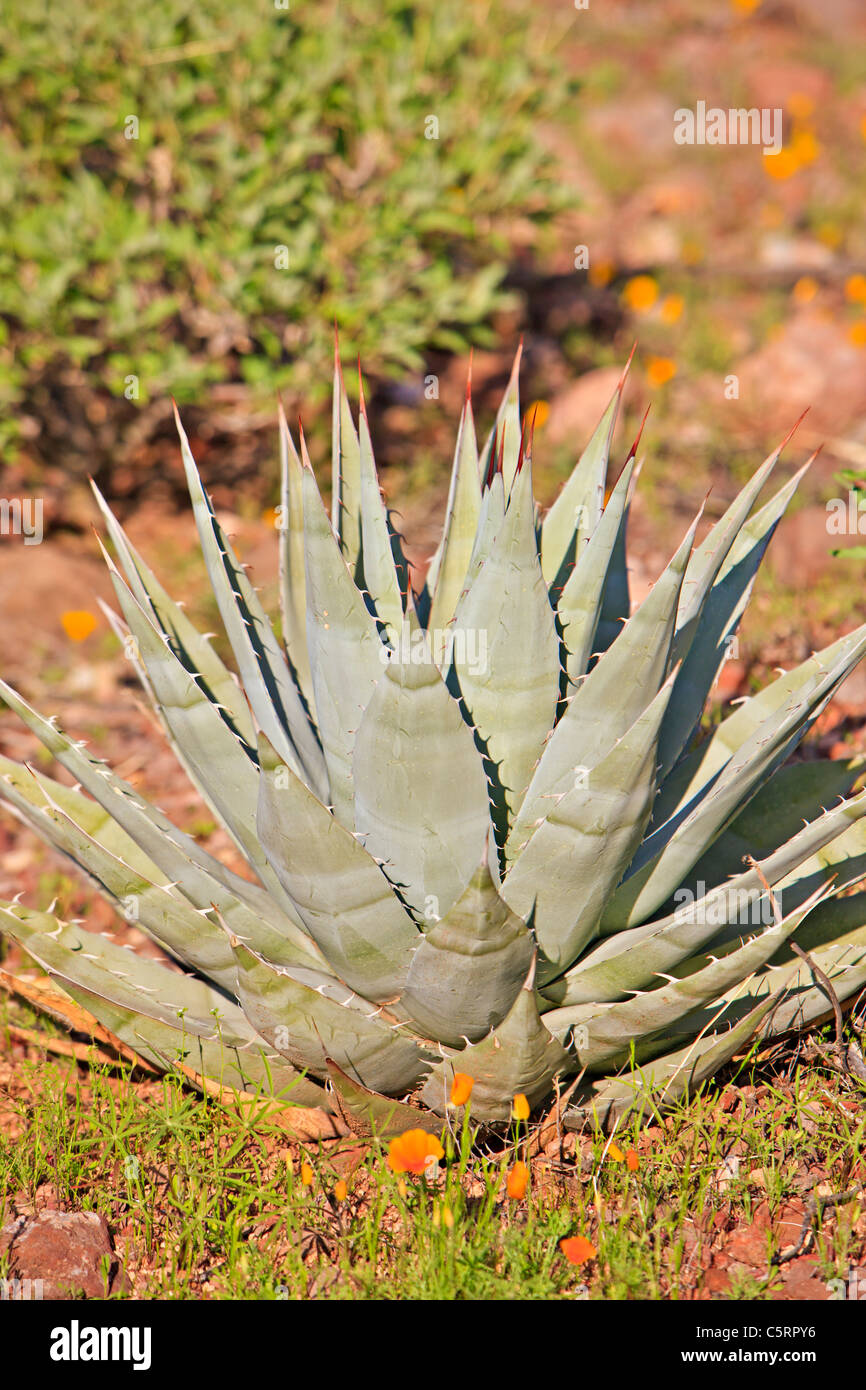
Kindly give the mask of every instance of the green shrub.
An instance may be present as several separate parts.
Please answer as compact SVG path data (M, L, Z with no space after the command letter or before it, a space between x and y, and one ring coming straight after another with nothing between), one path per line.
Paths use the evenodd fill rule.
M94 426L127 401L202 400L216 383L235 382L272 401L275 385L309 397L326 377L335 316L347 350L361 353L373 376L420 368L425 351L481 341L491 313L508 300L502 286L514 218L540 225L563 203L548 159L534 138L533 124L560 103L567 88L532 10L499 0L317 0L237 5L225 0L158 0L146 6L8 0L0 65L0 273L6 286L0 336L0 443L16 439L17 415L32 436L59 410L68 421L64 455L92 448ZM439 121L438 139L429 139L431 115Z

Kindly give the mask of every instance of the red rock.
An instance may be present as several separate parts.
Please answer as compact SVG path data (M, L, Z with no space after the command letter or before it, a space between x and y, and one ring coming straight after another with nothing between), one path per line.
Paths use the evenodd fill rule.
M0 1255L8 1251L8 1278L22 1281L42 1281L41 1295L44 1300L62 1300L81 1297L102 1298L121 1287L125 1279L114 1251L109 1229L103 1217L93 1213L44 1210L32 1216L21 1217L0 1230ZM107 1278L102 1271L107 1266Z
M821 1277L818 1263L815 1258L801 1257L782 1269L783 1287L778 1295L780 1299L793 1301L810 1300L827 1301L831 1295L825 1280Z
M752 1224L739 1226L732 1234L725 1245L725 1254L729 1260L752 1266L758 1266L767 1264L768 1251L769 1210L766 1203L761 1203L755 1212Z
M774 1223L775 1230L781 1251L790 1245L794 1245L799 1241L805 1209L804 1203L800 1201L793 1201L785 1206L778 1215Z
M826 431L838 436L862 417L866 408L866 381L862 352L849 341L845 324L839 316L825 318L815 312L796 316L783 325L779 334L737 365L742 414L764 430L785 433L807 405L811 407L808 423L808 434Z
M719 1267L714 1267L706 1272L701 1285L702 1291L711 1296L725 1296L730 1290L730 1278L727 1271Z

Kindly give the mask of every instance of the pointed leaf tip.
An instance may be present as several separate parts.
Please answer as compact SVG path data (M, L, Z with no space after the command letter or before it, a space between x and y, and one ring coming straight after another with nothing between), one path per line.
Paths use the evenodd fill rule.
M639 427L637 435L629 451L626 462L628 463L631 459L635 457L637 452L646 422L652 405L648 405L645 411Z
M621 394L623 389L638 345L637 340L635 340L621 374L616 391Z

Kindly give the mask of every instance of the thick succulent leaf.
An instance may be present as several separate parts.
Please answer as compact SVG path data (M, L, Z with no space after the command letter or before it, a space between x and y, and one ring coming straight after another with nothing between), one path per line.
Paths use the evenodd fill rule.
M465 579L460 599L463 599L482 569L504 520L506 508L506 498L502 474L497 471L483 493L480 506L478 524L473 546L468 572Z
M843 897L838 896L839 888L836 883L823 880L829 895L810 915L797 936L797 944L807 951L839 944L861 928L866 918L866 890ZM739 943L734 935L735 928L729 925L712 943L713 954L720 956L736 948ZM776 954L770 963L771 969L796 962L798 958L787 942ZM683 976L703 967L709 957L698 953L686 960L676 973ZM791 893L781 887L774 895L774 903L770 904L769 911L778 913L783 905L788 911Z
M138 638L124 619L100 599L97 600L105 618L118 641L124 648L126 656L142 686L150 707L154 710L168 746L192 783L224 828L228 829L224 812L212 802L207 786L200 777L196 766L178 740L175 722L170 722L147 668ZM122 607L125 602L134 603L128 592L122 597L121 582L107 553L103 552ZM251 763L255 763L255 743L250 744L234 735L240 747L245 750ZM190 675L190 689L193 683L200 692L199 699L204 703L207 697ZM170 655L173 649L167 638L160 635ZM137 616L143 620L148 611L143 608ZM233 726L226 721L227 732L234 734ZM210 704L215 714L220 713L215 704Z
M159 1067L165 1053L178 1056L197 1071L220 1080L223 1085L244 1089L267 1082L266 1089L281 1093L291 1086L291 1100L303 1104L321 1103L321 1092L298 1076L261 1038L235 1004L202 981L180 974L127 948L44 913L34 913L18 906L0 906L0 931L7 934L121 1040Z
M639 1060L645 1047L698 1007L717 999L767 963L800 924L825 890L820 887L810 900L780 922L768 928L733 952L682 979L674 979L657 989L599 1009L595 1004L569 1006L545 1013L544 1020L551 1032L564 1043L571 1045L580 1065L594 1071L626 1062L632 1045Z
M423 1101L437 1113L445 1114L455 1070L473 1078L472 1117L489 1122L502 1122L510 1119L513 1095L523 1093L532 1107L541 1102L549 1092L554 1076L573 1068L573 1061L548 1030L538 1014L532 970L504 1021L482 1041L469 1046L434 1067L421 1093Z
M644 713L603 759L577 777L569 791L554 800L545 818L519 853L504 881L502 893L509 906L532 925L541 953L539 976L542 983L561 973L573 962L595 931L608 897L620 879L639 844L649 818L654 794L658 733L673 683L671 677Z
M236 679L222 661L205 636L200 634L179 605L171 599L129 540L94 483L92 487L117 555L134 597L168 641L176 657L195 678L200 688L217 707L232 729L250 747L254 747L255 737L248 706Z
M866 821L861 816L832 838L824 841L775 883L774 897L788 913L808 898L818 885L824 884L837 893L859 884L866 876ZM731 911L721 916L715 911L713 920L725 922L711 939L712 953L720 955L734 947L743 931L742 922L770 921L774 906L763 890L756 889L742 896L737 912L737 898L731 894ZM763 833L757 828L760 817L753 801L751 822L755 825L754 850L750 850L747 841L740 841L740 864L747 856L768 854L775 840L775 834L764 826ZM690 903L694 895L703 896L706 891L706 880L700 877L701 872L713 872L706 856L695 868L686 883L673 897ZM832 770L833 764L801 764L791 770L819 768ZM693 962L687 962L683 969L694 968ZM811 802L812 809L818 802L817 795ZM828 785L830 780L826 777L822 781Z
M255 827L259 774L257 764L174 656L164 638L155 630L112 564L111 573L117 597L136 644L136 650L146 670L148 681L175 748L204 799L227 829L263 884L281 898L282 894L259 843Z
M344 558L351 572L354 573L361 546L361 478L360 445L345 387L338 353L335 345L335 356L332 413L332 526Z
M866 820L859 819L801 863L795 871L787 875L780 884L779 893L784 899L785 909L789 910L803 900L818 882L831 884L836 893L859 885L866 877Z
M84 930L81 926L60 921L54 915L6 905L0 911L3 930L51 974L106 996L129 1008L143 1007L151 1016L176 1025L179 1013L190 1030L211 1033L215 1017L225 1020L226 1038L231 1045L243 1045L255 1040L257 1034L236 1004L202 980L177 972L106 937Z
M664 731L660 753L663 772L670 770L691 738L713 685L730 651L730 645L748 603L757 572L775 530L807 468L808 463L762 508L741 527L702 606L696 626L691 627L693 598L700 590L683 591L684 607L679 618L679 648L688 647Z
M307 930L336 972L352 989L378 1004L394 999L403 989L413 952L419 941L418 931L373 858L286 765L282 765L262 737L258 748L262 769L257 820L260 842Z
M438 1136L442 1131L442 1122L428 1111L388 1098L362 1087L343 1072L333 1061L329 1059L328 1070L333 1090L332 1100L334 1108L344 1121L351 1133L363 1139L374 1135L383 1138L400 1134L412 1129L420 1129Z
M634 461L630 460L620 475L601 518L561 591L556 604L563 641L567 653L566 668L570 682L574 684L587 672L594 649L594 637L601 613L605 590L625 510L634 469Z
M684 660L693 641L707 597L785 445L790 438L790 433L779 447L769 455L694 551L689 562L683 584L674 640L674 659Z
M33 710L13 689L0 680L0 695L49 750L161 872L199 909L217 906L232 930L276 963L292 964L300 953L313 963L321 963L321 956L281 889L277 900L259 885L240 877L212 856L102 763ZM58 793L56 783L52 785L52 796L75 819L79 819L76 804L70 798L80 794L62 788ZM107 831L87 823L87 830L116 853L115 841L103 838Z
M770 995L778 1001L761 1028L761 1036L772 1037L793 1029L807 1028L832 1015L832 1002L807 962L794 957L787 942L777 952L767 969L751 977L725 993L718 1002L724 1005L728 1019L737 1020ZM866 984L866 893L859 893L849 897L828 899L820 903L802 925L797 935L797 941L829 979L842 1005L859 993ZM687 1015L671 1030L673 1038L707 1028L716 1009L705 1007Z
M237 964L237 989L239 1001L252 1026L283 1056L295 1066L326 1079L328 1058L364 1086L390 1094L402 1094L422 1078L435 1054L423 1050L413 1038L382 1015L373 1005L344 988L341 998L326 995L268 964L232 938L231 942Z
M294 676L309 716L313 709L313 690L307 641L306 616L307 612L303 512L303 467L289 430L283 407L279 401L280 476L281 480L279 530L280 595L283 639Z
M489 775L493 776L494 819L499 819L504 840L506 818L518 806L555 715L560 673L559 642L536 547L530 464L527 460L516 478L509 506L486 560L458 606L454 627L453 662L463 700L487 754Z
M330 1109L329 1097L320 1085L296 1071L261 1042L244 1050L227 1047L220 1037L220 1030L215 1026L211 1035L188 1032L181 1018L176 1028L64 980L64 989L122 1041L154 1066L169 1071L177 1067L188 1082L190 1072L215 1082L223 1089L272 1096L285 1104Z
M688 806L692 806L712 787L717 776L741 750L747 740L770 721L781 720L785 710L825 672L852 655L855 661L861 635L865 629L861 628L830 644L772 682L755 695L745 699L690 753L684 757L662 786L654 813L654 828L661 825Z
M562 1122L565 1130L578 1131L587 1126L597 1126L609 1132L620 1121L636 1112L658 1114L684 1097L695 1093L702 1083L716 1072L749 1043L771 1011L778 996L769 994L731 1028L722 1016L719 1029L696 1038L681 1049L657 1057L643 1067L632 1070L618 1077L595 1080L578 1092L574 1103L563 1113Z
M839 798L848 796L866 766L859 760L818 760L785 765L779 769L694 866L688 883L708 884L712 887L740 871L746 854L761 859L772 853L798 833L803 824L817 809L832 806Z
M866 893L836 900L821 905L814 915L817 920L804 925L802 946L809 952L818 967L828 977L839 1000L843 1003L851 999L866 987ZM769 1015L761 1036L772 1037L791 1030L807 1028L831 1014L832 1001L808 964L798 960L786 976L784 994L777 1008ZM775 984L779 970L770 971L771 986Z
M866 625L840 644L842 653L826 671L817 670L803 681L786 709L772 714L748 736L735 755L731 756L712 787L692 810L676 816L647 836L633 862L632 871L609 902L602 925L603 933L639 924L666 902L708 847L795 748L818 713L866 651Z
M545 997L561 1004L583 1004L620 999L629 992L649 987L657 977L672 971L698 951L728 937L727 924L740 936L745 924L768 920L767 905L762 879L783 894L783 902L793 908L805 901L819 885L831 882L826 866L832 863L831 856L843 863L848 852L857 866L862 866L866 825L866 792L819 817L760 863L760 872L751 868L705 893L697 891L666 917L607 937L592 949L562 978L545 987ZM857 881L843 876L843 881Z
M176 418L185 471L205 563L223 623L257 724L263 729L284 760L290 763L316 794L325 794L325 769L321 748L298 687L291 675L270 622L253 587L220 526L210 500L203 487L183 428Z
M509 380L493 426L480 456L479 462L481 482L487 477L494 455L499 451L499 470L503 477L505 499L509 496L517 470L521 447L521 424L519 400L519 370L522 353L522 339L515 355Z
M46 796L44 806L39 808L19 798L26 808L26 818L42 837L72 859L114 903L120 905L126 918L155 938L167 951L190 968L198 971L224 989L234 990L234 964L223 932L206 914L191 907L160 874L156 882L107 850L78 826Z
M547 743L517 817L506 854L511 858L534 824L546 816L551 798L570 790L577 775L596 765L634 724L659 691L670 671L668 662L682 580L697 521L692 526L666 569L613 644L577 689Z
M49 822L40 814L50 805L56 806L72 819L80 830L92 837L108 852L124 860L134 872L142 874L155 883L165 885L170 880L141 849L134 839L97 803L75 788L60 783L41 772L37 775L30 767L0 755L0 796L6 799L17 816L33 826L40 835L49 835Z
M388 648L380 648L386 664L357 730L353 759L354 823L367 851L377 859L403 899L421 919L431 922L445 915L456 901L480 860L490 823L486 776L471 732L422 643L405 641L389 661Z
M385 669L379 655L383 649L376 625L350 575L325 512L312 469L304 467L303 486L308 641L317 720L328 772L329 796L335 814L344 825L354 828L351 765L355 734L373 689Z
M389 528L386 509L379 488L369 429L362 398L359 426L360 458L361 550L355 573L355 583L368 596L368 605L378 621L385 628L389 640L395 640L401 629L403 618L403 600L392 548L392 534Z
M503 1021L518 995L532 961L535 946L523 921L512 912L496 890L486 856L450 912L428 930L414 954L400 1004L423 1035L457 1048L465 1041L477 1042Z
M473 551L481 505L481 488L478 470L478 453L471 402L467 391L457 439L441 546L435 574L428 572L428 586L435 586L427 625L431 632L444 631L454 616L459 598L466 582Z
M545 580L550 587L555 601L567 582L587 543L599 524L602 514L609 452L625 381L627 367L600 421L570 476L544 518L541 531L541 560Z
M626 501L618 530L602 596L601 607L593 642L595 656L599 657L607 651L619 637L631 614L631 600L626 539L631 503L630 496ZM637 479L638 465L633 476Z

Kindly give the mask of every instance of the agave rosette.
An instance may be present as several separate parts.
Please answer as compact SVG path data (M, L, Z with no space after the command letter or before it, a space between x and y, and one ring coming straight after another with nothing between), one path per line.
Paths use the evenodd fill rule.
M413 592L399 537L380 494L363 399L356 425L337 363L333 413L333 508L328 518L301 436L298 451L281 417L281 642L217 519L178 425L200 543L237 670L232 672L160 584L97 494L116 560L108 559L122 617L113 618L179 760L250 866L255 882L233 872L5 684L1 695L75 779L75 789L0 758L0 794L28 824L75 863L183 968L144 959L115 941L13 903L0 907L0 928L123 1041L160 1068L186 1067L235 1089L270 1093L394 1130L444 1114L455 1070L473 1078L473 1116L490 1124L507 1120L516 1092L541 1107L561 1082L579 1078L564 1123L608 1122L641 1100L668 1103L697 1085L755 1037L810 1025L831 1007L822 983L788 945L794 934L843 999L866 986L866 893L840 895L866 874L866 792L855 796L856 764L787 759L866 650L866 626L841 637L701 733L701 716L749 598L761 559L803 471L758 505L781 451L773 453L696 546L697 518L645 599L631 612L625 538L636 465L634 448L605 502L609 452L623 381L558 498L542 519L533 498L531 449L521 432L517 360L493 429L479 452L469 392L462 411L442 539L420 592Z

